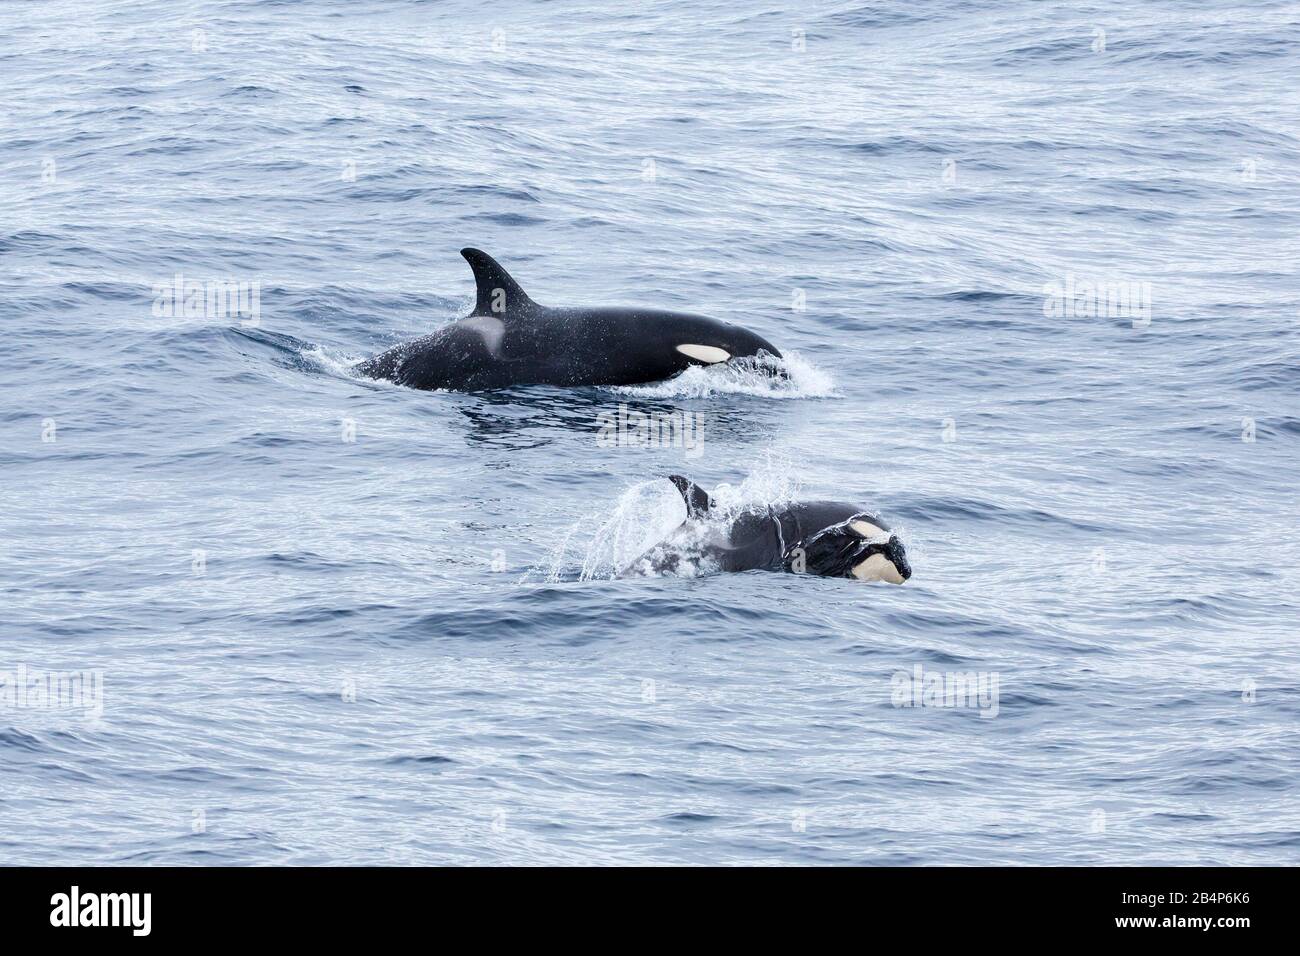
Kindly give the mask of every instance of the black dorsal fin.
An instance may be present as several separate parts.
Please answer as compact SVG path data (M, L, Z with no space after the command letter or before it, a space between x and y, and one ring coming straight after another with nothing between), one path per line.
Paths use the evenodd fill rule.
M461 250L461 254L467 261L473 271L477 289L475 307L471 315L504 318L508 315L516 316L534 309L536 305L502 266L490 256L480 250L468 247Z
M670 475L669 479L681 494L686 505L689 520L694 519L706 514L713 505L713 501L705 491L689 479L679 475Z

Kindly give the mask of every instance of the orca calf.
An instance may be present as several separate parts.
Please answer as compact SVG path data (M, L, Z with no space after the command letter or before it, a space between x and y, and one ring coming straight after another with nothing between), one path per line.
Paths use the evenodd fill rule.
M697 555L715 562L721 571L770 570L901 584L913 574L902 543L879 516L856 505L836 502L810 502L743 513L716 530L709 525L714 502L702 488L682 476L674 475L669 478L681 494L687 509L687 521L675 534L642 557L658 573L674 573L685 557Z
M748 330L699 315L635 307L551 308L534 303L502 266L483 251L467 247L461 251L474 273L477 289L476 305L471 315L421 338L398 345L358 365L361 374L419 389L486 390L533 384L565 386L600 385L631 385L667 379L693 365L711 365L738 359L753 359L760 368L767 356L779 361L781 353L763 338Z

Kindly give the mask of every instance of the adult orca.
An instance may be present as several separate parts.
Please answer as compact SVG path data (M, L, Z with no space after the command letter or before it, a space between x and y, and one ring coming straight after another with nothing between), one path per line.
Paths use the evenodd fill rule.
M636 307L552 308L535 303L501 265L481 250L467 248L460 250L473 271L477 288L476 305L471 315L417 339L396 346L356 366L360 373L418 389L485 390L532 384L567 386L598 385L632 385L666 379L694 365L711 365L738 359L753 359L757 365L781 375L781 368L763 360L779 360L782 354L765 339L745 329L700 315Z
M702 488L680 475L670 477L686 504L687 520L675 533L634 562L631 567L646 567L657 573L675 574L684 562L703 557L724 571L770 570L901 584L913 574L902 543L880 516L851 503L815 501L749 511L715 522L714 501Z

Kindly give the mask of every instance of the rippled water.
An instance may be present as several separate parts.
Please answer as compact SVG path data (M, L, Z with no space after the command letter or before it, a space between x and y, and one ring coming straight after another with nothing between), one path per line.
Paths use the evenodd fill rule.
M0 9L0 355L1 587L0 847L9 863L139 863L1295 863L1300 856L1297 526L1300 168L1294 4L929 4L652 2L636 5L177 3L7 5ZM460 247L491 251L539 302L683 307L745 324L799 358L795 384L778 389L718 370L643 389L433 395L355 379L350 363L466 313L473 286ZM674 471L760 500L778 492L861 501L901 527L916 575L902 588L763 573L614 579L600 570L645 483ZM156 292L176 276L258 282L258 319L156 315ZM700 415L699 448L604 447L597 423L617 408ZM18 669L102 674L102 714L17 698ZM950 708L893 706L918 666L924 674L979 673L997 698ZM1051 288L1095 281L1135 292L1126 311L1097 317Z

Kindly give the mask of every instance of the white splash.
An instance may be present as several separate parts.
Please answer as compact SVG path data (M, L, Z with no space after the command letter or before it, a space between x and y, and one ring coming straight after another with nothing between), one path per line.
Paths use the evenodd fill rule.
M787 504L798 499L801 488L801 472L791 460L769 452L738 485L721 483L710 492L714 502L707 520L688 522L685 504L675 486L665 478L641 482L625 490L609 513L590 513L569 528L545 562L524 575L525 582L536 574L548 582L608 580L631 576L695 576L717 571L716 562L707 557L708 545L724 542L727 529L738 514ZM580 566L575 573L574 560L580 554Z
M611 391L643 398L706 398L721 394L735 394L784 399L829 397L834 394L835 386L832 377L795 353L785 353L784 359L777 364L786 375L772 375L771 367L752 359L738 359L710 366L693 366L670 380L643 385L613 387Z
M302 359L324 372L344 377L358 377L354 367L364 361L364 357L359 358L331 350L319 344L310 344L299 350L299 354Z
M635 560L665 538L686 520L686 508L681 496L670 482L662 479L639 483L625 491L609 516L597 529L584 557L579 580L585 581L615 577Z
M769 450L737 487L723 482L712 491L716 509L721 515L732 518L743 512L787 505L799 499L806 468L797 467L793 460Z

